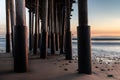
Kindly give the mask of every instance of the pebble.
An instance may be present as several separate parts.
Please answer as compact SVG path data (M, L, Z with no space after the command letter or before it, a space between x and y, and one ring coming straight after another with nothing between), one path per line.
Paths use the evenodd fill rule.
M111 74L110 74L108 75L106 76L108 77L115 77Z
M67 67L66 69L65 67L64 71L68 71Z

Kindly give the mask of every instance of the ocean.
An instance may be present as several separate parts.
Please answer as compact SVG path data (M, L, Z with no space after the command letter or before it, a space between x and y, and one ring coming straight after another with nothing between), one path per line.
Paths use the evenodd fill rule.
M0 53L4 53L6 50L6 39L4 38L0 38Z
M93 54L104 56L113 56L109 54L114 54L114 57L116 54L116 56L120 55L120 40L99 40L95 41L97 40L92 40L91 43L92 43L91 48ZM77 56L77 40L72 40L73 52L74 54L75 52Z
M95 37L97 38L93 38L91 41L91 45L92 43L91 48L91 52L92 58L93 58L99 61L101 60L107 63L110 62L115 62L116 60L119 61L120 57L120 37ZM77 40L75 39L73 40L72 41L72 46L73 56L77 56L78 53L76 52L78 51L77 48Z
M114 59L112 58L120 57L120 37L115 38L117 37L106 38L104 37L101 37L97 38L93 38L95 39L91 40L92 46L91 44L92 58L97 57L99 58L100 57L104 59L104 61L108 61L108 57ZM77 40L76 39L72 39L72 50L73 56L77 56ZM5 45L6 44L5 40L6 42L5 38L0 38L0 53L4 53L6 49L5 50Z

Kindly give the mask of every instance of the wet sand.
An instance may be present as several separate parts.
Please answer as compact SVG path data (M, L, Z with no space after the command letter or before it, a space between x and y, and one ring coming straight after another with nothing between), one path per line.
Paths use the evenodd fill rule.
M33 56L34 55L29 55L29 71L26 73L14 73L13 70L13 59L11 54L7 53L8 54L0 54L0 80L102 80L100 79L107 80L120 80L120 69L119 58L114 60L114 62L109 62L105 63L102 59L102 56L100 60L96 59L96 57L92 59L92 75L80 74L78 74L77 69L78 69L77 65L77 61L76 58L73 60L69 61L64 60L64 56L63 55L49 56L48 59L44 60L43 59L39 59L39 55ZM110 58L108 57L108 59L112 59Z

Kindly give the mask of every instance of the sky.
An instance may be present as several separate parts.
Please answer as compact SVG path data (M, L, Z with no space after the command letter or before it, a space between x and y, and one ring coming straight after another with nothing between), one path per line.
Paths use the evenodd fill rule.
M94 36L120 36L120 0L88 0L88 20L89 24L91 27L91 35ZM5 17L5 0L0 0L0 33L3 34L5 33L6 15ZM76 37L78 22L78 13L77 9L78 9L77 3L76 2L73 6L74 11L72 13L73 17L72 15L71 23L71 27L72 35L73 33ZM28 25L28 10L26 10L27 20L27 27Z
M91 35L94 36L120 36L120 0L88 0L88 20L89 24L91 27ZM73 23L71 24L75 24L71 27L74 27L70 30L74 30L74 34L76 34L76 26L78 25L77 20L78 20L77 9L77 3L73 5L75 6L73 7L75 11L73 13L72 11L73 17L72 21Z

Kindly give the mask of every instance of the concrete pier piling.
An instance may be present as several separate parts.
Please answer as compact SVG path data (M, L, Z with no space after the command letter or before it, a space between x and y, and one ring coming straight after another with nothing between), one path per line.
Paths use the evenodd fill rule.
M32 20L31 24L32 30L32 36L33 38L34 28L34 13L32 11Z
M48 48L51 49L51 25L52 27L51 22L51 15L50 8L51 10L50 1L48 1L48 7L49 5L48 10L49 14L48 15Z
M52 23L51 30L51 54L54 55L55 53L55 25L54 12L54 0L51 0L51 25Z
M59 41L60 45L60 54L64 54L64 35L62 29L63 31L64 23L64 15L63 8L59 8L59 9L61 13L57 14L59 15L59 39L60 43Z
M41 23L42 21L41 25L43 29L42 30L41 35L42 39L41 44L41 48L40 52L41 50L40 57L40 58L45 59L47 58L47 54L48 42L47 44L48 40L48 0L44 0L42 3L42 16L41 21L42 19Z
M32 48L32 13L30 8L29 13L29 49L31 52Z
M38 27L39 15L39 0L35 0L36 7L35 10L35 29L34 40L34 44L33 53L34 55L37 54L38 44Z
M58 11L57 7L57 3L55 6L55 38L56 50L57 52L59 49L59 31L58 28L59 30L58 23L58 13L57 9Z
M34 33L34 13L32 11L32 16L31 20L32 18L31 22L32 20L31 25L32 37L31 35L32 39L32 46L31 44L32 48L32 52L33 51L34 43L34 35L33 37Z
M11 48L10 39L11 35L10 30L10 0L6 0L6 52L9 53Z
M41 21L39 16L38 25L38 49L40 49L41 39L41 26L40 25Z
M77 30L78 36L78 69L79 73L91 74L92 73L91 66L91 50L90 35L90 26L88 26L88 17L87 4L87 0L78 0L78 6L79 20L79 25L77 29L78 31Z
M66 18L66 22L65 25L66 23L65 32L65 54L66 60L72 60L72 46L71 37L70 24L70 1L68 0L66 0L66 15L64 16L66 16L65 20Z
M14 43L13 39L14 35L13 37L15 23L15 7L14 2L15 4L14 0L10 0L10 12L11 18L10 16L11 20L11 37L12 49L12 54L13 52L14 46L13 48Z
M14 50L13 48L14 52L14 71L17 72L27 72L28 70L28 36L27 31L28 33L26 25L26 18L25 14L26 16L25 5L25 0L17 0L15 1L16 7L16 24L14 28Z
M48 31L48 47L50 50L51 46L51 31ZM49 30L51 29L49 28L48 26Z

